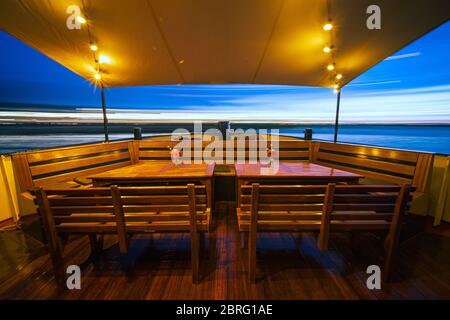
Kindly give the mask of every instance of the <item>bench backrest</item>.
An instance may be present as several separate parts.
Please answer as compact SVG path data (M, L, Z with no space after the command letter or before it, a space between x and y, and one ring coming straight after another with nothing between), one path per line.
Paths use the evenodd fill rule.
M58 233L110 233L118 235L121 252L126 252L128 247L127 233L190 231L208 231L210 221L210 211L206 205L206 196L205 187L190 184L186 186L143 187L121 187L113 186L106 188L64 189L46 189L39 187L35 191L37 201L46 233L49 239L56 239Z
M49 185L72 180L72 179L129 165L135 162L134 157L133 144L132 140L127 142L123 142L103 143L53 149L32 151L14 154L13 160L21 192L26 192L36 187Z
M326 190L327 186L312 185L308 186L286 185L260 185L256 183L250 186L246 185L241 187L241 195L240 204L241 212L245 212L249 214L242 214L240 220L244 222L248 220L250 224L257 223L257 229L260 231L284 231L319 230Z
M330 230L342 231L389 230L393 221L398 224L399 220L404 213L411 198L409 193L414 190L408 185L340 185L330 184L326 186L316 186L264 185L254 184L250 186L242 186L241 210L249 212L250 232L265 231L298 231L305 230L309 231L320 230L318 242L319 248L326 249Z
M116 233L115 225L116 221L114 213L113 201L110 188L60 189L45 189L40 187L35 190L36 200L40 210L41 216L55 227L56 231L73 233L82 232L94 223L105 223L95 228L99 233L105 232Z
M224 163L227 158L227 143L232 147L234 161L248 161L249 157L267 160L266 149L273 148L278 150L278 156L280 160L304 161L308 161L312 159L311 150L311 142L300 140L281 140L276 144L270 145L270 141L258 140L247 140L239 142L235 139L231 145L229 141L220 141L216 142L215 146L220 148L213 149L215 145L210 145L211 141L193 140L188 141L187 145L191 146L191 150L190 154L183 153L182 158L194 160L201 158L208 160L214 160L221 159ZM180 141L160 140L144 140L136 142L138 145L139 161L154 160L171 160L171 152L177 145ZM261 151L260 153L258 143L261 143ZM194 153L198 150L198 156Z
M319 164L360 174L372 179L398 184L410 184L416 186L416 193L424 193L426 190L429 173L432 167L433 159L433 154L419 152L390 149L338 143L339 144L324 142L314 142L313 158L313 162Z
M111 188L116 214L120 218L119 228L122 228L123 233L169 232L184 232L189 231L195 234L199 231L209 231L210 221L210 211L207 207L206 202L206 188L203 186L195 186L193 183L186 186L144 187L122 187L112 186ZM119 244L125 248L127 245L127 239L119 240Z

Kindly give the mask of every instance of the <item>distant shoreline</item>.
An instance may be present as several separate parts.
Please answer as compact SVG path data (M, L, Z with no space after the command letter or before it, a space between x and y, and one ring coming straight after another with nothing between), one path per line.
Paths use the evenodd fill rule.
M103 122L99 121L84 121L80 122L74 121L35 121L31 120L27 121L9 121L5 119L0 119L0 125L29 125L52 126L76 126L74 125L88 126L103 125ZM172 126L179 125L193 124L196 122L201 122L205 124L217 124L217 123L226 120L203 120L181 121L159 120L153 121L138 122L134 121L129 122L115 121L109 121L109 125L134 125L139 126L168 125ZM372 122L340 122L339 125L354 126L450 126L450 122ZM314 126L334 126L334 122L305 122L283 121L267 121L263 120L259 121L235 120L231 120L230 124L241 124L250 125L248 124L263 125L292 126L305 126L309 125Z
M7 136L29 135L80 134L92 135L104 133L103 122L62 122L11 122L5 123L0 120L0 135ZM119 122L109 123L108 127L110 134L128 134L132 135L133 128L138 127L142 129L143 134L169 134L176 129L183 128L191 132L194 132L194 122L190 121L188 122L155 122L151 123ZM305 128L312 128L314 132L322 132L323 130L334 131L334 123L316 123L294 122L239 122L231 121L231 129L241 128L245 130L250 128L259 129L280 129L280 133L296 131L301 134ZM406 129L421 128L446 128L450 127L450 123L341 123L339 126L340 130L354 128L354 130L360 130L373 128L374 132L378 131L382 132L384 128L390 131L402 128ZM217 122L202 122L202 131L212 128L217 128Z

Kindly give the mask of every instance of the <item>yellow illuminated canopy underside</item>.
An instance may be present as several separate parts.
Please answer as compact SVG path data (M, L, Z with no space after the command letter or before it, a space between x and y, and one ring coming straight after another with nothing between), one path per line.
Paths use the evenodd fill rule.
M52 1L32 0L2 0L0 4L0 28L81 76L93 82L97 67L90 41L98 47L94 54L106 56L109 60L101 65L101 80L106 87L171 84L247 83L296 85L332 87L337 72L343 75L340 85L344 85L371 67L450 18L450 0L425 1L403 0L368 1L364 0L141 0L56 0ZM66 24L69 14L66 9L72 5L79 6L86 21L79 29L69 30ZM369 30L366 25L368 5L377 4L381 10L381 30ZM325 31L323 27L331 18L332 30ZM326 66L334 62L335 70L331 73ZM326 46L333 46L331 52L323 52Z

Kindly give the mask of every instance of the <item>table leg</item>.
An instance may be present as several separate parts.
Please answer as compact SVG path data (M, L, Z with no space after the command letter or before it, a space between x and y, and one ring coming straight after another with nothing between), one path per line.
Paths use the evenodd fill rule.
M245 183L244 180L240 179L241 178L236 178L236 207L238 208L240 207L241 191L241 186Z
M214 210L214 206L213 187L211 179L206 179L208 180L201 180L200 183L204 185L206 189L207 206L211 209L211 212L215 211Z

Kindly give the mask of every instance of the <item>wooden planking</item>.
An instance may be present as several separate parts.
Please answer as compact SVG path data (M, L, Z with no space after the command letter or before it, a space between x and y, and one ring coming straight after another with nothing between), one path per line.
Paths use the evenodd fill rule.
M267 222L269 221L258 221L258 231L277 231L275 232L284 231L312 231L319 230L320 226L320 221L305 221L293 222L273 221Z
M315 195L293 194L278 194L274 195L268 194L261 194L259 199L260 203L294 203L298 202L307 203L323 203L324 195ZM241 204L251 204L251 195L242 195L241 198Z
M190 219L190 215L186 213L161 213L157 214L126 214L125 217L126 222L154 222L183 221L187 221ZM196 218L198 222L206 221L208 218L207 214L199 213L204 211L199 211L196 215Z
M190 216L186 213L165 213L159 214L153 213L155 214L125 214L125 222L151 222L174 221L178 221L189 220ZM55 216L54 219L56 224L63 223L91 223L95 222L100 223L115 222L115 216L111 214L73 214L66 216ZM197 220L201 222L207 220L207 215L199 213L197 216Z
M158 158L158 159L162 158L170 160L171 158L171 154L170 150L164 151L158 151L160 150L155 151L151 150L152 151L139 151L139 159L148 158Z
M261 185L260 188L260 194L316 194L314 193L324 194L327 186L315 185L306 186L294 185ZM241 188L242 194L251 194L252 186L250 185L242 185Z
M286 159L292 158L295 159L304 159L309 160L309 151L293 151L291 150L287 151L281 150L277 153L279 153L279 158Z
M328 150L358 155L375 157L378 158L385 158L388 162L389 159L410 162L414 165L417 162L419 154L418 152L411 151L407 151L391 149L365 146L336 143L320 142L317 156L321 155L321 150Z
M115 218L113 214L73 214L71 215L60 216L56 215L54 217L55 224L68 223L111 223L115 222Z
M396 194L336 194L334 198L334 203L360 203L364 204L377 203L387 203L394 204L396 200L397 196ZM306 203L323 203L324 199L324 195L290 194L278 194L274 195L268 194L261 194L260 197L260 203L299 203L297 202ZM241 204L251 204L251 195L241 195Z
M322 162L318 159L316 163L326 166L342 170L345 170L350 171L354 173L362 175L367 178L371 178L375 179L382 180L392 183L401 184L411 183L411 179L404 178L387 174L379 173L371 171L359 169L352 168L351 166L347 165L340 165L326 162Z
M310 211L299 213L296 212L292 213L286 213L282 212L276 213L272 213L264 212L258 213L258 220L263 220L278 221L282 220L295 221L306 221L304 220L320 221L322 214L320 211L316 212ZM241 212L239 219L243 221L250 221L250 212Z
M101 196L99 195L106 196L111 195L111 193L110 188L102 187L97 187L95 188L85 188L87 189L82 188L78 189L56 188L45 188L46 193L50 196L53 195L57 195L78 196L91 196L89 195Z
M146 195L150 196L151 195L178 195L183 194L187 195L187 188L184 186L166 186L162 187L158 186L151 186L149 187L120 187L120 191L122 196ZM195 185L195 192L197 195L201 194L205 194L206 190L205 186L199 185Z
M302 221L294 222L272 221L258 221L258 231L265 232L278 232L311 231L320 230L320 221ZM342 222L336 221L331 221L332 231L367 231L384 230L388 230L391 222L379 221L355 221L357 222L349 221ZM240 228L242 232L248 230L250 223L244 223Z
M374 212L370 213L360 212L353 212L337 213L335 212L331 214L331 219L334 220L388 220L392 219L392 212L385 213L381 212Z
M53 183L66 181L71 180L82 175L86 176L90 174L94 174L100 172L104 172L110 170L119 168L131 165L131 161L125 161L120 163L103 166L94 168L67 173L50 177L38 179L33 180L36 186L44 186Z
M310 141L298 140L281 140L278 142L278 146L280 150L282 149L289 148L308 149L311 147L311 143Z
M240 249L235 210L232 204L219 203L217 207L217 227L214 235L215 245L205 247L204 253L207 258L200 261L200 269L208 270L199 284L190 283L191 271L189 265L189 238L184 234L157 235L152 240L150 235L135 236L130 245L130 258L134 266L133 277L122 271L117 259L119 252L115 237L106 237L101 268L96 268L96 263L86 259L90 253L88 237L72 237L64 250L65 256L72 264L86 260L82 275L82 285L80 290L58 290L50 273L51 263L46 255L35 255L36 249L31 251L31 258L0 285L0 296L4 299L74 300L111 299L187 300L217 299L222 300L293 299L297 300L322 299L342 300L393 299L450 299L450 277L449 262L450 238L425 232L421 232L401 245L400 255L401 261L398 266L399 277L391 284L382 286L380 290L371 290L366 287L366 266L373 264L382 265L383 248L373 234L363 233L358 235L358 247L367 250L349 250L350 241L347 234L333 233L330 245L330 253L323 253L316 249L315 236L311 233L294 234L284 233L262 234L258 240L258 282L253 286L246 285L246 250ZM13 270L14 256L3 262ZM265 277L260 274L271 275Z
M401 188L401 186L395 185L336 185L336 193L342 193L357 192L361 193L368 192L386 192L384 193L391 192L399 192Z
M364 175L369 178L381 180L398 184L414 184L417 188L415 195L420 195L426 191L428 179L434 156L430 153L424 153L409 151L355 145L336 143L318 142L314 142L313 153L313 162L339 169L347 170Z
M132 212L185 212L189 211L189 206L188 204L180 205L169 205L163 204L165 205L124 205L124 211L125 213ZM207 207L206 204L198 204L197 206L196 204L197 211L205 211Z
M322 208L323 204L303 204L299 203L289 204L282 203L284 204L259 204L258 209L258 211L318 211L322 210ZM249 211L251 207L251 205L241 205L241 210L245 211Z
M188 198L187 195L158 195L156 196L126 196L122 197L122 202L124 205L139 204L156 204L160 205L165 204L180 204L187 203ZM94 197L69 197L49 198L49 203L53 206L66 206L75 205L79 206L84 205L97 205L112 204L112 196L96 196ZM196 198L196 202L202 204L206 203L206 195L197 195Z
M359 203L363 204L374 203L389 203L394 204L397 198L397 194L335 194L334 199L334 203Z
M158 159L165 158L170 158L170 149L180 142L177 141L140 141L139 150L139 159L154 158ZM310 152L309 148L311 144L309 142L292 140L278 141L278 153L280 158L287 159L310 159ZM258 148L258 141L250 141L247 139L239 143L236 140L232 142L234 159L248 160L250 155L255 154L257 158L265 158L265 156L261 157ZM210 142L208 141L202 141L201 143L190 141L191 149L191 158L194 158L194 152L200 145L202 154ZM226 159L226 142L222 146L222 154L217 154L220 159ZM270 146L270 140L266 143L260 146ZM210 155L216 158L216 150Z
M97 156L93 155L92 157L79 159L46 164L34 166L30 168L32 175L35 176L55 172L67 170L80 168L86 166L94 165L99 164L125 159L130 159L130 156L128 152L117 152L110 154Z
M110 205L105 205L99 206L101 205L87 206L63 206L53 207L51 208L52 214L57 215L67 215L79 213L83 213L87 214L92 213L108 213L112 214L114 212L112 204Z
M188 140L189 144L194 148L195 147L196 148L201 146L202 148L207 146L210 142L208 141L197 140L191 139L187 139L185 140L174 141L170 140L143 140L139 141L139 149L149 148L150 149L165 149L169 150L179 144L183 141L183 143L187 144L186 140Z
M139 162L139 142L138 140L128 141L128 150L132 163L135 164Z
M420 153L417 163L414 177L412 181L412 184L417 187L417 192L422 193L426 191L428 180L431 170L433 166L434 155L432 154Z
M164 222L159 224L157 223L151 223L129 224L126 227L127 232L131 233L166 232L190 232L190 221L177 221L172 223L168 223ZM61 224L56 226L57 231L63 233L109 233L113 234L116 233L116 228L115 224L106 224L94 223L90 224L84 223L82 224ZM207 231L207 225L199 222L198 227L198 231Z
M364 203L360 203L356 204L352 203L347 203L343 204L333 204L333 210L338 211L365 211L386 212L392 212L395 206L394 204L387 204L369 203L371 204Z
M391 223L388 221L345 221L331 220L331 231L363 231L384 230L389 230Z
M368 170L373 169L388 171L392 172L395 176L398 172L398 174L407 175L413 177L415 170L415 165L409 165L394 163L389 162L385 161L366 159L357 158L352 156L340 155L339 154L323 153L323 152L318 155L318 161L321 161L322 159L336 162L348 164L349 166L356 165L356 166L368 168Z
M27 160L26 154L20 153L16 153L18 154L13 154L12 159L13 160L14 172L21 192L24 193L29 191L33 188L34 184L30 170Z
M84 196L86 197L78 196L75 197L56 197L52 198L52 197L48 198L50 205L55 207L60 206L76 206L89 205L93 206L98 205L105 205L112 204L112 196Z
M179 141L175 141L167 140L168 141L160 140L142 140L140 141L139 142L139 149L148 148L156 148L160 149L164 148L168 150L171 148L172 148L179 143L181 143Z
M188 196L182 195L160 195L156 196L122 196L122 202L124 205L139 204L157 204L161 205L166 204L180 204L188 202ZM196 195L195 199L196 203L201 204L206 204L206 195Z
M128 149L128 142L111 142L107 143L102 143L84 146L69 147L63 148L52 149L43 151L36 151L28 152L27 155L28 163L32 164L32 163L70 157L80 156L92 154L96 154L104 152L113 151L124 149Z

